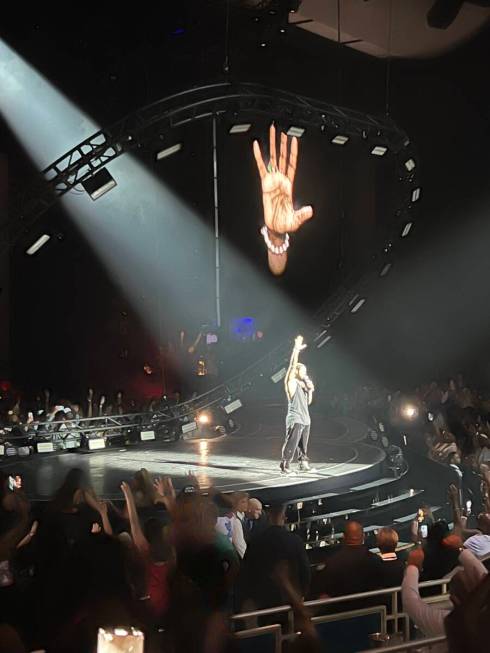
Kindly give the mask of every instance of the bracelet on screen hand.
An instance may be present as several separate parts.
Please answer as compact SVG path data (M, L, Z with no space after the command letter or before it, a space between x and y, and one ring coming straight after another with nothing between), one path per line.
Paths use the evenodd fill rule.
M282 245L278 246L273 244L270 238L267 226L265 224L260 230L269 251L277 255L285 254L289 247L289 234L285 233L285 239Z

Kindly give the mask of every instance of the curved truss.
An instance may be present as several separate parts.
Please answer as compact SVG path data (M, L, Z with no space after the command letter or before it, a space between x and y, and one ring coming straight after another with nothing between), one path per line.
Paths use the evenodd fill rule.
M397 159L400 202L395 214L392 233L379 244L379 251L373 253L373 266L359 279L359 274L355 274L320 308L315 317L320 327L318 331L309 335L320 347L334 322L349 309L371 281L379 275L379 266L383 256L391 253L393 243L401 224L406 224L413 207L413 192L417 185L417 167L410 169L405 165L408 159L415 160L415 153L408 137L389 117L377 117L291 93L254 84L221 83L188 90L168 97L135 112L117 122L110 127L97 132L73 148L45 169L42 176L13 202L8 220L0 233L0 252L12 246L25 231L64 195L116 158L139 148L152 147L156 137L161 137L176 127L218 115L234 124L247 117L264 116L299 126L317 129L319 133L331 137L340 134L388 147L390 155ZM290 343L283 343L263 358L226 383L197 398L182 405L183 411L189 414L197 410L220 403L229 396L238 396L250 387L258 375L269 376L283 365L289 354ZM165 421L169 416L161 414L160 418Z

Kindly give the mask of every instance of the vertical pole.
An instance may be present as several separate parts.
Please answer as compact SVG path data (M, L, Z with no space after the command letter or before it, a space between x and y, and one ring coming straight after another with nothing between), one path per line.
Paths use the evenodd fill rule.
M218 173L217 150L217 132L216 115L213 116L212 131L213 165L213 179L214 201L214 217L215 239L215 290L216 318L217 328L221 328L221 308L220 285L220 245L219 222L219 209L218 186Z

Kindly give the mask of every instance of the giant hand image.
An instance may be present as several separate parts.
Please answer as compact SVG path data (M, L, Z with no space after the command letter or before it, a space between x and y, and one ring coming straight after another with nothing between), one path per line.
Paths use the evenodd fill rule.
M259 143L254 140L253 147L254 154L261 180L262 195L264 212L264 225L261 230L268 250L268 259L269 267L273 274L278 275L282 274L286 268L289 244L289 234L298 230L302 224L313 216L313 209L310 205L295 210L293 203L293 187L298 161L298 141L296 137L292 138L288 158L288 138L286 134L281 132L279 162L276 157L276 131L273 123L270 127L269 163L266 168Z

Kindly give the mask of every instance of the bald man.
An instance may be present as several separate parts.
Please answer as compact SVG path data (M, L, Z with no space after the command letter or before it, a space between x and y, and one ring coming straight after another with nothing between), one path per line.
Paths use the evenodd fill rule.
M364 534L362 525L356 521L348 520L345 525L343 541L338 550L326 559L325 566L318 576L316 584L316 593L321 596L338 596L369 591L380 588L380 574L382 562L378 555L370 553L364 542Z
M268 527L268 520L264 513L262 503L256 498L249 499L243 522L243 531L246 543L248 545L250 541L263 532Z

